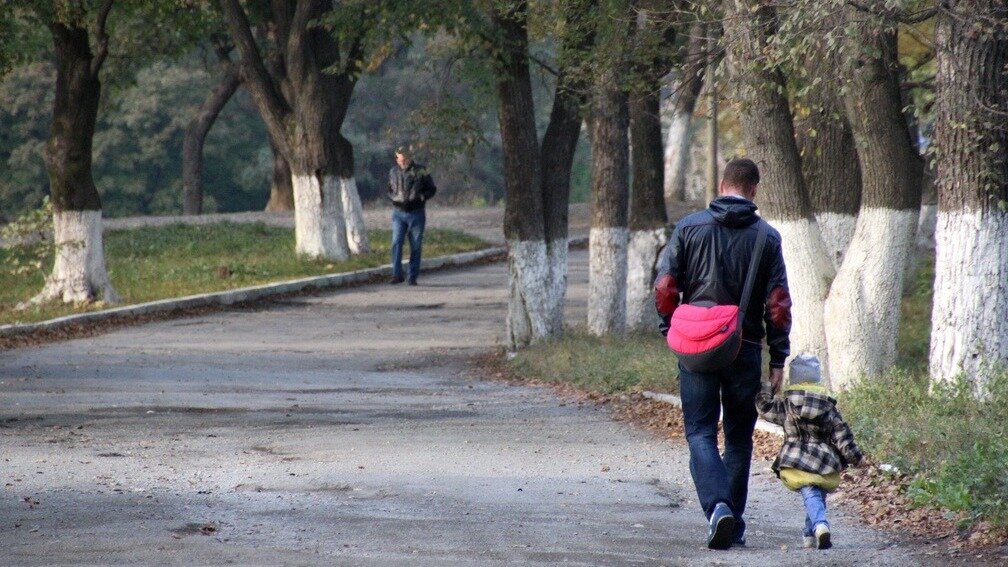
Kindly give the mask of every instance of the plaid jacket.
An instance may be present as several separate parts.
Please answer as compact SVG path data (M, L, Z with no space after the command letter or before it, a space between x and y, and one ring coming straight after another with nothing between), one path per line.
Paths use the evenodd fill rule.
M787 389L782 398L773 398L769 385L765 384L763 390L757 395L756 404L760 414L766 420L784 427L785 439L772 469L779 474L780 468L792 468L823 475L841 471L849 465L857 465L864 456L855 442L853 433L836 408L836 400L827 395L825 389L812 385L800 385Z

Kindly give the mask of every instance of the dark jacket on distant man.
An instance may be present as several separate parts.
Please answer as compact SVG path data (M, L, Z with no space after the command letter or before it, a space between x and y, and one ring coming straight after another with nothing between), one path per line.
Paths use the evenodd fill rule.
M406 169L402 169L397 165L393 165L389 172L389 184L387 196L397 208L406 211L413 211L425 207L425 202L435 195L437 189L425 167L421 164L413 162Z
M721 305L739 305L760 223L766 223L756 214L757 206L743 197L723 196L712 201L708 209L689 215L676 225L672 238L659 257L655 282L656 306L662 318L661 333L666 334L672 313L679 304L706 302ZM750 302L744 317L743 340L759 344L766 335L770 353L770 366L782 368L790 350L791 303L781 245L781 237L777 230L769 228Z

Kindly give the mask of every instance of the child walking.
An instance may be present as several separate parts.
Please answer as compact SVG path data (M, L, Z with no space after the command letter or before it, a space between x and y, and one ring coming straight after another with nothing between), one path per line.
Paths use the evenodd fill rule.
M775 398L776 388L766 381L756 399L757 409L763 418L784 428L785 439L772 468L787 488L802 493L806 511L804 542L806 548L829 549L832 545L829 525L826 515L826 494L835 490L839 486L840 472L849 465L857 466L864 456L854 440L853 433L836 408L836 401L821 384L820 362L814 355L799 355L791 361L789 383L783 397Z

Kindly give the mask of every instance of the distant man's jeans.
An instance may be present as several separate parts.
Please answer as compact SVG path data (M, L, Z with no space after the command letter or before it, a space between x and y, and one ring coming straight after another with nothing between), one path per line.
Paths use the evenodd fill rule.
M808 537L814 535L814 530L816 525L822 523L828 526L828 522L826 518L826 492L818 486L803 486L801 490L806 510L806 519L805 523L804 536Z
M393 276L397 278L403 278L402 265L402 250L405 238L408 234L410 244L409 275L409 280L416 280L420 271L422 242L425 225L425 208L420 208L413 211L404 211L394 207L392 215L392 245L391 250L392 256Z
M707 519L718 502L725 502L732 510L737 521L736 533L744 534L745 525L742 517L746 506L751 457L753 446L753 432L757 416L755 398L760 388L761 370L761 347L745 341L736 359L727 369L714 373L692 373L679 364L680 391L686 436L690 453L690 470L700 503ZM722 404L725 447L723 459L717 446L717 427Z

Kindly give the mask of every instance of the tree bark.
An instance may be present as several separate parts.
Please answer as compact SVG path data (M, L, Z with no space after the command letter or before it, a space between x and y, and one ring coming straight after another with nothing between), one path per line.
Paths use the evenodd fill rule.
M814 354L820 357L828 378L829 359L826 347L823 313L824 302L835 271L816 223L802 174L800 158L795 140L792 116L784 92L784 77L778 68L766 68L763 58L768 33L773 33L774 9L754 0L726 0L724 34L727 45L726 55L731 82L736 91L736 99L742 106L739 115L745 145L750 157L759 165L762 179L757 200L766 219L781 233L783 250L788 272L790 293L794 303L791 335L791 352Z
M352 155L343 151L340 131L355 83L361 47L356 41L343 53L329 31L311 24L334 8L324 0L272 1L271 8L274 40L278 61L270 61L271 67L283 66L282 79L269 72L253 36L244 10L236 0L220 0L220 7L233 40L242 58L242 74L278 149L290 166L295 207L296 252L307 256L339 260L347 258L351 251L347 231L345 204L353 202L342 197L352 189L346 180L353 177ZM331 72L332 66L343 67L337 72Z
M664 187L666 206L671 208L673 203L689 200L686 189L692 139L692 120L697 101L703 86L707 59L705 24L695 23L689 30L690 35L681 68L680 84L673 84L675 102L667 136L664 154Z
M824 48L816 51L809 64L810 73L809 81L818 81L820 86L812 88L805 102L809 114L796 117L796 138L801 156L802 172L810 198L812 208L834 266L839 268L853 236L861 199L861 173L853 138L842 106L837 97L841 87L837 75L837 58Z
M48 23L53 40L57 71L52 124L45 151L54 215L54 241L57 249L53 269L42 290L30 302L39 303L59 299L66 303L90 301L99 297L109 303L117 302L119 298L108 277L103 251L101 201L92 177L92 142L102 88L98 76L106 55L108 39L105 30L105 23L111 8L111 0L107 0L100 8L96 24L98 45L96 52L92 53L86 26L55 21Z
M950 381L963 375L982 396L997 367L1008 368L1008 176L1008 54L1008 8L1005 3L986 0L953 0L946 2L937 20L936 130L935 134L938 202L936 274L930 352L930 375L935 383Z
M206 136L224 107L236 91L241 81L237 66L226 62L222 77L205 99L194 116L186 125L183 142L182 155L183 199L183 215L198 215L202 213L204 190L202 175L203 167L203 152Z
M552 288L549 256L545 239L546 235L542 194L543 182L540 152L536 130L528 54L527 7L523 1L508 8L499 5L492 15L494 25L501 31L502 43L499 56L500 74L497 89L499 99L498 118L502 144L505 192L504 233L508 245L509 291L507 326L508 347L513 350L550 336L554 333L549 294Z
M600 73L595 87L591 124L592 166L592 178L588 314L588 332L599 335L624 332L626 325L626 293L628 230L629 165L627 93L618 86L615 72Z
M833 282L825 305L826 337L831 360L836 361L829 371L834 388L846 388L862 377L878 376L895 363L900 307L907 260L912 257L921 198L922 162L908 133L899 86L895 32L867 23L859 26L857 34L848 37L843 68L848 84L844 104L857 150L862 176L861 208L850 245Z
M286 159L278 149L276 144L271 138L270 143L272 158L272 171L270 193L265 212L285 212L294 210L294 201L291 170Z
M631 153L632 181L630 189L628 221L629 230L626 293L626 327L633 329L653 329L659 323L654 306L653 284L658 255L668 239L667 217L664 198L664 168L660 108L660 82L669 61L658 53L645 65L640 65L635 78L639 86L630 96L628 103ZM671 28L659 29L653 14L641 9L638 16L638 33L649 34L662 32L664 48L675 41Z

